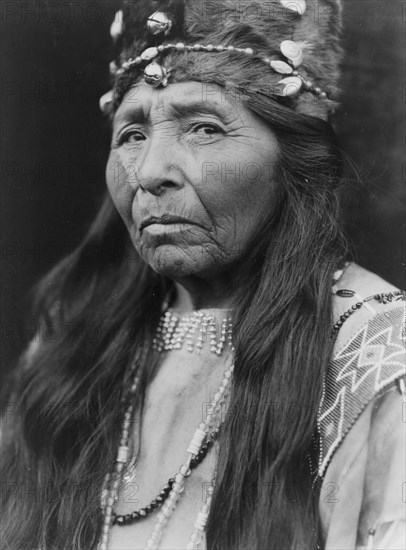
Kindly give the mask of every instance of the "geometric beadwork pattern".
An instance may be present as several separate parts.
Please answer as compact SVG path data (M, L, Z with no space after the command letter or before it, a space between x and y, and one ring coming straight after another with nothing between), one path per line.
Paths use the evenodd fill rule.
M320 448L318 475L323 476L333 455L360 414L372 399L400 377L405 376L406 368L405 333L406 309L402 306L387 312L376 314L335 354L329 366L318 413L318 425Z

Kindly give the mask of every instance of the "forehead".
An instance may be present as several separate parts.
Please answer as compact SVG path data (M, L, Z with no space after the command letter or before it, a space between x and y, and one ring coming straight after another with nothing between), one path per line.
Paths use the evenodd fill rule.
M225 89L215 84L196 82L171 83L166 88L154 88L144 82L136 85L129 89L116 112L114 122L118 122L131 116L146 119L150 116L151 112L160 111L171 115L186 116L195 113L213 113L226 121L234 119L238 116L248 115L248 109L239 102L231 93L227 93Z

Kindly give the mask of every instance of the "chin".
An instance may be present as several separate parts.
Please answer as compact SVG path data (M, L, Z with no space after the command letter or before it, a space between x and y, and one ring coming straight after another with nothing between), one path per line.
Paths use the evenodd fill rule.
M186 250L180 250L172 246L160 246L154 250L141 253L142 258L157 273L171 279L177 279L192 276L203 276L217 271L213 258L206 254L198 247L192 247L192 251Z

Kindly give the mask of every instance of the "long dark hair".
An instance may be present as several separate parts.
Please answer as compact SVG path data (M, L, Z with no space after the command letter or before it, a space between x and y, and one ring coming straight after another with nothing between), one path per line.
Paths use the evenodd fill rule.
M341 157L330 124L295 112L253 92L246 92L245 104L271 125L280 145L279 173L282 195L278 216L264 222L241 267L240 290L234 314L236 361L229 413L221 433L216 487L207 530L208 549L224 550L276 548L294 550L315 548L318 536L317 490L312 490L309 460L315 453L314 438L318 405L321 395L323 378L331 355L330 329L332 318L331 295L332 273L344 255L337 188L340 177ZM105 473L111 470L118 443L123 406L122 401L134 363L142 379L137 397L140 401L157 367L150 349L164 299L173 288L172 282L154 273L135 253L124 225L107 195L98 215L76 252L58 264L37 286L35 306L41 342L28 361L22 358L13 383L12 400L17 402L5 425L5 448L1 465L7 490L3 492L3 543L17 549L95 549L101 531L100 490Z

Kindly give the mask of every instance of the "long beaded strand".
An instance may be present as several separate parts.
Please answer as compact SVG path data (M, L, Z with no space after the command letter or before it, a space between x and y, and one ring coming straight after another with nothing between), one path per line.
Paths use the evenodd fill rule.
M233 363L224 373L222 381L207 412L205 421L200 423L190 443L187 451L189 455L185 463L180 468L178 474L176 474L172 488L164 505L158 515L154 530L147 542L147 548L157 548L164 528L176 505L178 498L183 491L185 478L191 474L191 464L198 459L203 446L203 442L211 425L213 424L215 415L219 411L225 398L234 367ZM104 511L104 521L101 540L98 546L98 550L107 550L109 535L115 515L113 509L117 496L120 482L120 478L129 455L129 428L133 412L133 406L131 403L125 412L120 443L115 464L115 471L111 474L107 474L105 484L110 487L105 490L102 499ZM138 379L136 378L130 390L130 394L134 395L138 385ZM215 431L219 430L218 426Z
M196 550L199 546L203 540L204 536L205 529L209 515L213 492L214 492L214 479L211 484L207 489L207 493L206 502L202 506L198 514L194 523L194 530L191 535L188 543L185 550Z
M170 478L167 483L157 496L150 502L150 504L132 512L133 513L122 515L113 513L112 525L125 526L143 519L163 504L168 497L171 489L175 480L174 478ZM218 436L220 429L218 426L211 433L209 437L201 448L197 457L193 459L190 464L190 469L192 470L198 466L203 460Z
M146 543L146 550L158 549L159 545L165 527L169 520L184 489L185 479L191 474L190 464L193 458L198 455L210 426L214 420L214 416L221 408L221 404L224 399L226 391L229 385L234 367L234 362L224 373L221 383L213 399L212 404L207 413L205 421L199 424L194 434L187 450L188 455L184 463L179 470L175 477L175 482L169 495L158 515L154 528Z
M128 460L129 452L129 430L134 410L134 406L131 402L127 408L124 417L121 436L116 458L114 472L106 476L104 494L102 497L102 503L104 510L104 517L101 540L98 546L98 550L107 550L108 540L113 518L113 508L115 503L119 488L121 474ZM129 391L129 396L132 397L136 392L140 379L136 376Z

